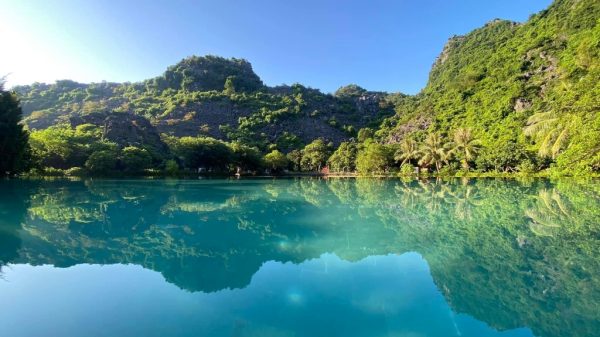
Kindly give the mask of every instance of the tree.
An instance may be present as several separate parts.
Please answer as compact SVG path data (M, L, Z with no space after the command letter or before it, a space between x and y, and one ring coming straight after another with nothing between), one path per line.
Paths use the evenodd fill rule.
M384 145L373 142L369 142L363 149L359 151L356 160L356 167L358 172L362 174L368 174L381 173L385 172L390 163L390 155L388 149L386 149Z
M373 138L374 134L374 130L370 128L364 128L360 129L357 135L357 139L359 143L362 143L368 140L369 139Z
M3 79L0 79L0 175L9 174L21 171L26 165L26 156L29 151L28 140L28 134L20 123L22 112L19 101L15 95L4 90L3 85Z
M74 133L72 129L63 125L56 125L40 131L32 131L30 138L30 142L33 156L37 165L44 167L49 167L65 169L71 167L70 165L73 161L71 156L74 152L73 147L73 143Z
M341 172L353 171L355 168L356 157L357 151L356 144L352 142L342 142L335 152L330 156L328 160L328 164L333 172Z
M121 152L120 161L124 171L129 172L141 172L151 167L152 162L152 158L150 154L146 149L142 149L134 146L130 146L123 148Z
M520 163L528 157L523 145L515 142L501 139L483 148L482 148L476 160L477 169L485 170L506 171L515 170Z
M334 96L339 97L357 97L362 95L366 93L368 91L367 90L355 84L349 84L349 85L341 87L334 93Z
M229 96L234 94L236 93L234 83L235 76L228 76L225 81L224 88L224 93Z
M232 151L224 142L208 137L183 137L181 138L167 138L165 139L172 151L187 168L194 169L202 167L207 168L220 169L224 169L231 163L232 155Z
M528 119L527 124L523 131L525 135L537 138L540 141L538 153L541 157L550 157L554 160L562 150L568 146L570 136L576 124L577 120L576 116L570 114L560 117L553 111L547 111L534 114Z
M301 169L308 171L320 171L322 166L326 163L327 159L329 158L330 150L326 143L321 139L316 139L305 147L302 152L301 165Z
M291 167L293 171L298 171L301 169L302 151L300 150L293 150L286 154L287 158L292 167Z
M68 169L74 167L82 167L92 152L103 150L114 145L101 140L101 134L98 129L88 124L79 125L75 130L69 124L59 124L46 129L32 132L30 136L30 143L33 156L37 165L43 167L49 167L63 169Z
M235 142L229 145L232 153L232 160L233 164L242 169L246 169L253 170L259 169L262 165L262 157L260 152L257 148L245 145L238 142Z
M176 176L179 172L179 166L175 160L171 159L165 162L165 171L168 175L172 176Z
M271 168L272 170L277 171L281 170L287 167L288 165L288 160L284 154L277 150L274 150L269 153L265 155L264 160L267 166Z
M446 163L448 160L448 152L445 145L443 143L441 135L438 133L432 133L427 136L424 143L421 148L421 152L422 156L418 163L420 165L429 166L434 165L438 173L443 163Z
M460 128L455 131L454 136L454 142L451 144L452 148L451 152L454 154L458 154L461 160L463 170L468 170L470 167L468 162L474 160L480 149L480 144L479 140L473 138L472 134L470 129L466 128Z
M395 152L394 156L394 160L400 163L401 166L410 161L418 158L419 154L420 153L416 142L409 138L404 138L400 143L399 149Z
M116 150L101 150L95 152L91 154L85 163L85 167L90 171L94 173L103 174L109 173L113 172L116 168L118 158Z

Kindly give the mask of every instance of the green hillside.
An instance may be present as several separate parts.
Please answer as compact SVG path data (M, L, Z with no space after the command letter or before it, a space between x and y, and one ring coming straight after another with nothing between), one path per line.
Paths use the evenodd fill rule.
M600 2L591 0L557 0L547 9L533 16L523 24L499 20L495 20L465 36L456 36L450 39L433 65L427 86L419 94L396 105L396 115L384 122L378 135L385 143L396 143L407 137L421 142L427 133L438 131L449 137L458 128L471 127L476 138L481 139L482 149L476 161L477 168L485 170L513 168L527 158L542 168L554 162L561 169L598 169L600 165L600 40Z
M13 88L22 104L24 121L30 130L34 167L65 169L84 166L90 171L121 170L141 159L143 168L166 169L166 162L172 160L171 167L193 170L200 166L230 172L237 167L246 170L262 168L314 171L328 165L332 171L358 171L362 174L415 173L415 167L442 175L515 172L529 173L590 175L600 171L600 2L592 0L556 0L548 9L534 15L524 24L496 19L466 35L451 37L433 64L426 87L417 95L371 92L354 85L343 87L331 95L299 85L271 87L265 86L248 61L214 56L190 57L167 69L161 76L136 83L101 83L83 84L65 80L50 84L35 84ZM133 147L135 160L128 162L122 150ZM106 166L92 165L110 157L120 159Z
M102 83L82 84L67 80L57 82L53 84L36 84L14 88L21 100L26 124L32 129L42 129L61 123L72 123L72 119L96 113L119 112L146 118L162 133L174 136L208 136L223 140L251 143L263 149L269 144L276 144L285 150L301 146L317 138L322 137L337 144L354 136L357 130L368 125L376 125L385 117L393 114L392 106L385 105L385 94L369 92L363 89L360 93L334 96L297 84L290 86L266 87L253 71L249 62L238 59L229 59L213 56L198 57L192 56L167 69L163 75L138 83ZM294 144L281 144L292 139ZM90 121L93 125L98 121Z

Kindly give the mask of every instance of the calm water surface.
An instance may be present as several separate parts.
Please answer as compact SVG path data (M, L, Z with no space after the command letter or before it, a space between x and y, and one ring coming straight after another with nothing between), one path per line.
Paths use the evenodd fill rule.
M600 181L558 181L468 180L435 181L298 179L294 180L166 180L0 181L0 336L237 336L376 336L506 336L600 336Z

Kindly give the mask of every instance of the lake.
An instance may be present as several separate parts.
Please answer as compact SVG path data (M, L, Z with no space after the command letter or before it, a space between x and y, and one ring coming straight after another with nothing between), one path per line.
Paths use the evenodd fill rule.
M600 332L600 181L546 180L459 179L451 180L304 179L266 180L0 180L0 336L16 337L27 336L345 336L441 336L598 336Z

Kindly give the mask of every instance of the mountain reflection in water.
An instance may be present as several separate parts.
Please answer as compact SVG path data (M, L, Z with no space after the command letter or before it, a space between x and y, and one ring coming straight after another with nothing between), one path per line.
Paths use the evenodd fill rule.
M248 336L496 336L595 336L600 329L600 184L596 181L548 180L512 181L490 179L437 181L295 179L291 180L224 180L190 181L172 180L0 181L0 258L6 283L0 283L0 293L6 313L0 316L0 326L12 327L11 336L36 335L35 328L58 335L159 335ZM170 285L150 270L159 272Z

